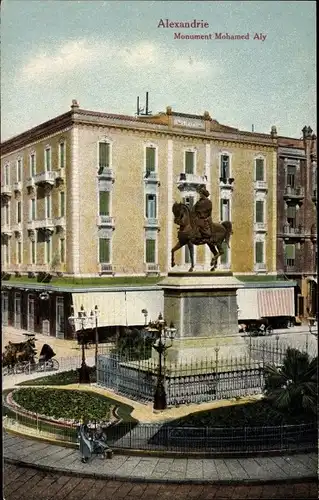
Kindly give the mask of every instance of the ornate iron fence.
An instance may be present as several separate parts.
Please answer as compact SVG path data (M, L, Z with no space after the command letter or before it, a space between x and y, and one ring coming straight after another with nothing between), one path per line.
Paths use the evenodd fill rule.
M174 406L181 404L206 402L217 399L224 399L261 393L264 384L262 364L254 362L247 357L225 359L216 357L210 360L195 361L188 364L178 364L166 363L164 369L164 381L167 397L167 405ZM144 402L149 402L153 400L158 371L158 364L153 359L138 361L132 361L128 358L121 357L113 352L105 356L98 355L97 384L111 389L130 398Z

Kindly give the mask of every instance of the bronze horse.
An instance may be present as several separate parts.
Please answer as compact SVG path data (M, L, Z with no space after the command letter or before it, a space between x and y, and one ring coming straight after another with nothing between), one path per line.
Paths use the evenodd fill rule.
M225 221L221 223L212 223L212 228L213 230L211 238L203 238L196 223L196 217L187 204L175 202L172 209L175 218L173 222L179 226L178 237L178 243L171 249L171 266L175 267L174 254L175 252L184 246L187 245L189 249L191 261L191 266L188 272L192 272L194 268L194 258L193 245L198 245L207 244L213 254L211 262L211 272L216 269L218 258L225 253L224 252L222 245L224 241L229 247L229 242L232 231L232 223L228 221Z

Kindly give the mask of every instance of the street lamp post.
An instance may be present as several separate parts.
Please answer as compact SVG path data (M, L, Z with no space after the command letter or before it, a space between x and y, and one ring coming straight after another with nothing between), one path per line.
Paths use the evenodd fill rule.
M71 326L75 327L76 330L79 329L81 330L80 337L80 341L82 349L82 361L81 366L79 370L79 384L90 384L89 369L87 365L86 366L85 351L86 337L85 328L92 324L92 314L89 318L82 304L80 311L78 312L78 316L73 315L68 318Z
M154 410L163 410L167 408L166 393L163 378L163 366L162 362L166 352L172 346L176 331L176 330L172 322L168 328L166 322L163 317L160 313L158 319L154 322L150 322L147 330L157 332L158 336L157 342L153 345L154 349L158 352L159 356L159 361L157 382L154 397L154 404L153 406ZM168 345L168 340L170 342Z
M98 349L99 342L98 329L98 322L99 312L98 307L99 306L95 305L94 311L91 311L91 316L95 321L95 368L97 371L97 367Z

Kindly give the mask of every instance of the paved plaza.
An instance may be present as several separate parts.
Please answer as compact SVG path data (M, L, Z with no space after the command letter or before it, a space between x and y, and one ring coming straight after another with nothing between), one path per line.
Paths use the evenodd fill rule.
M53 472L48 472L5 463L4 468L4 500L102 500L106 499L119 500L162 500L166 499L185 500L198 500L267 499L318 499L316 481L291 484L226 485L162 483L138 483L130 481L118 481L79 477Z

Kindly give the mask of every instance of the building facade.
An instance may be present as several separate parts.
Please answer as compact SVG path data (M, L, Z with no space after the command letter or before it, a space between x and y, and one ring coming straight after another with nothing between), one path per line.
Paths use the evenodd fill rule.
M33 275L42 272L72 276L130 275L165 274L170 270L171 249L177 241L177 228L174 224L172 209L174 201L183 201L191 205L197 200L197 188L204 184L211 194L214 221L230 220L233 224L231 243L220 262L219 268L232 270L235 274L277 274L277 137L274 127L269 135L246 132L220 124L206 112L201 116L173 112L171 108L157 115L133 117L94 112L80 109L77 101L73 101L69 112L4 142L2 146L2 180L1 192L2 214L2 269L7 272ZM197 270L209 269L211 256L208 248L197 247L195 253ZM175 255L179 269L189 269L189 254L184 248Z
M317 173L316 138L310 127L305 126L302 131L303 136L300 140L282 137L278 137L278 172L277 179L278 207L277 218L278 222L277 245L277 269L279 274L285 274L288 278L296 280L297 284L296 291L296 314L301 317L315 316L318 312L317 307Z

